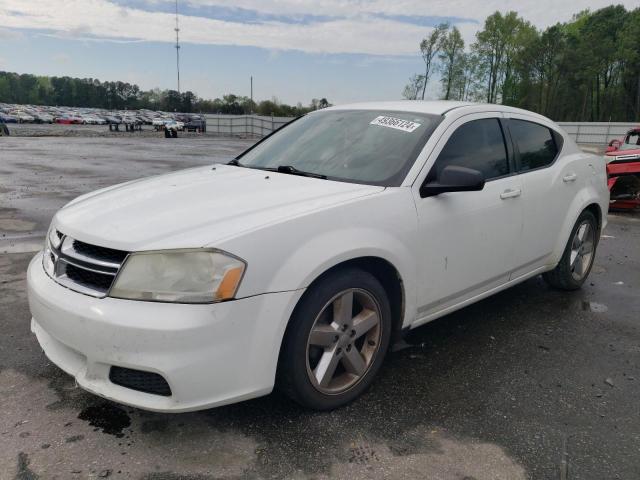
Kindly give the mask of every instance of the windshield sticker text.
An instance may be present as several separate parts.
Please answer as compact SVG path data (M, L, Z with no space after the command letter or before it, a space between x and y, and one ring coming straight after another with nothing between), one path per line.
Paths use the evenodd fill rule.
M421 124L410 121L392 117L386 116L379 116L369 123L372 125L376 125L395 129L400 130L411 133L421 126Z

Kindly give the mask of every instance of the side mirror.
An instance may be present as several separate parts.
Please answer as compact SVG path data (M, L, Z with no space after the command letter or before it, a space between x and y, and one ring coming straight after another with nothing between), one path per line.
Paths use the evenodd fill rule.
M436 180L423 184L420 189L420 193L421 197L433 196L447 192L480 191L484 188L485 181L483 173L477 170L458 166L451 165L444 168Z

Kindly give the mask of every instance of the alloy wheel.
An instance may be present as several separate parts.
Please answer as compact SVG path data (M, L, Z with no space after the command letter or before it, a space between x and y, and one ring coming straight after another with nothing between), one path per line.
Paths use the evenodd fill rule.
M325 305L316 318L310 331L306 349L307 373L312 384L321 393L333 395L343 393L357 384L367 373L379 352L382 330L381 325L381 309L375 298L365 290L353 288L342 291L335 296Z
M581 281L588 273L592 263L594 254L595 238L595 231L590 221L584 221L577 229L572 240L571 251L569 260L571 273L574 280Z

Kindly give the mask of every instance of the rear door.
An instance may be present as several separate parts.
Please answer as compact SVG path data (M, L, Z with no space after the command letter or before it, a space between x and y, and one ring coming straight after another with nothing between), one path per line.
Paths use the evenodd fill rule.
M479 295L507 282L514 265L515 248L520 238L522 223L521 186L519 177L514 175L510 155L511 149L503 132L500 113L468 115L454 122L439 141L431 155L437 157L425 180L437 180L438 173L446 166L453 165L476 169L484 173L486 181L483 191L450 192L421 199L418 190L422 180L414 188L419 223L418 254L420 286L418 292L418 305L417 324L429 320L430 316ZM426 165L433 162L430 157Z
M569 208L579 189L579 185L584 182L583 171L576 163L560 161L560 153L562 146L562 136L553 130L550 125L546 125L534 118L516 114L506 114L508 130L512 138L515 150L516 168L522 183L523 227L522 237L515 254L517 267L510 278L514 279L526 274L546 264L555 248Z

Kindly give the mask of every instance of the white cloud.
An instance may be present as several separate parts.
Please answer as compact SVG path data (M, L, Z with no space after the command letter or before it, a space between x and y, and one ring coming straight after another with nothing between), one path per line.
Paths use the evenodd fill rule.
M70 62L71 58L68 54L64 53L59 53L55 54L51 57L54 62L60 64L66 64Z
M455 17L472 18L482 23L486 17L497 10L502 12L513 10L539 27L547 27L557 22L570 20L573 14L585 9L595 10L613 4L623 4L629 9L638 8L637 0L574 0L568 1L546 0L377 0L207 0L180 0L194 6L221 6L229 8L241 8L258 12L278 15L287 14L340 16L356 16L364 14L380 14L393 15ZM153 0L153 3L172 2L174 0Z
M277 22L254 23L246 24L193 16L181 16L181 37L183 41L204 44L255 46L270 49L284 50L291 49L317 53L361 53L386 55L415 54L417 41L427 29L390 20L368 17L339 19L321 23L303 24L292 24ZM48 30L83 37L89 35L111 39L137 39L151 41L173 42L174 16L168 13L150 12L129 8L123 13L123 8L104 0L68 0L62 4L45 0L4 0L5 10L0 12L0 26L12 28L24 28Z
M356 53L391 56L396 55L415 55L419 41L431 29L396 20L382 18L379 14L433 17L462 17L475 19L477 23L462 22L458 24L467 43L471 43L477 30L481 28L485 17L496 10L513 10L539 27L545 27L559 21L569 20L573 14L585 8L595 9L609 4L612 0L574 0L570 2L560 2L556 0L487 0L482 2L466 0L194 0L183 0L194 6L219 6L229 8L242 8L266 14L285 15L319 15L333 17L326 22L290 23L271 21L259 23L244 23L194 16L181 16L181 37L184 42L203 44L254 46L274 51L283 50L297 50L314 53ZM48 0L1 0L0 5L0 28L0 32L16 32L8 29L37 29L77 38L97 37L114 41L123 40L173 42L174 17L171 13L151 12L114 4L107 0L67 0L63 2L52 2ZM635 1L623 0L627 7L634 8ZM149 5L171 0L146 0Z
M0 28L0 39L3 40L19 40L23 38L24 36L22 32L14 30L2 28Z

